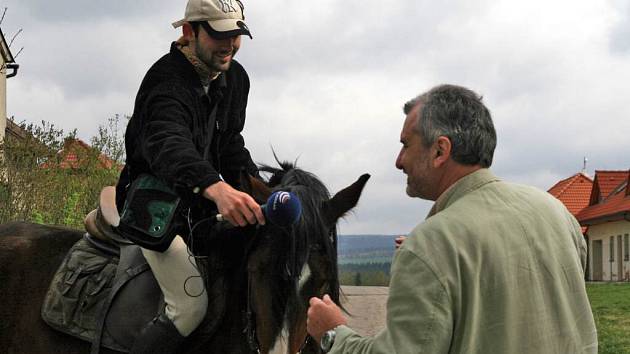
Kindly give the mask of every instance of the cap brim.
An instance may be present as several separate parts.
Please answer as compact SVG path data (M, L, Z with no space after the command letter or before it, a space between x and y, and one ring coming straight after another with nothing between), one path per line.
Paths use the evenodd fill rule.
M175 28L181 27L186 21L187 23L186 19L182 19L178 21L172 23L172 26Z
M252 38L251 32L247 26L242 20L238 19L221 19L223 20L206 21L210 28L206 28L206 29L211 37L218 39L223 39L239 35L246 35Z
M210 36L217 39L223 39L233 37L239 35L246 35L253 38L249 29L243 20L237 19L224 19L222 20L206 21L208 26L204 26L204 27ZM174 28L180 27L185 23L190 21L184 19L171 23Z
M217 39L223 39L241 35L249 36L249 38L253 38L249 29L243 20L233 19L227 19L227 20L205 21L209 25L204 27L210 36ZM187 22L191 22L184 18L178 21L172 23L173 28L181 27Z

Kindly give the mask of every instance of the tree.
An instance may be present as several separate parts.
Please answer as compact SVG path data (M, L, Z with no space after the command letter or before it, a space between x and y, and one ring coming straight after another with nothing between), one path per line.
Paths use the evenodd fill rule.
M359 272L357 272L355 276L354 283L354 285L359 286L363 285L362 284L361 277L361 273Z
M78 144L86 148L74 148L72 142L80 141L76 139L76 131L67 133L44 121L39 125L21 123L22 128L27 132L24 139L6 139L0 148L4 153L4 159L0 160L0 171L4 172L0 184L0 223L11 221L27 221L76 227L82 227L83 218L88 212L96 207L99 193L103 186L116 184L121 165L117 163L124 159L123 138L117 133L118 115L108 121L109 127L99 127L99 135L91 139L96 147L90 147L84 143ZM104 151L118 154L113 163L103 164ZM67 157L72 153L72 163Z

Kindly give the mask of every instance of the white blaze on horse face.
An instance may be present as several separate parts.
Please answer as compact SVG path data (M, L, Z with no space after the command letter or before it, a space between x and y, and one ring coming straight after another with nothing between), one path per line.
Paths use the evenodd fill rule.
M284 323L283 328L280 335L276 340L276 341L269 352L269 354L284 354L288 353L289 349L288 339L289 335L288 325L286 317L283 322ZM300 293L304 285L312 275L310 268L307 263L302 268L298 286Z
M289 350L288 337L289 339L288 325L285 319L284 323L283 328L281 332L269 353L270 354L287 354Z
M310 280L311 275L310 266L309 268L308 264L305 264L302 269L301 274L299 280L298 287L300 290L301 291L304 285L309 278Z

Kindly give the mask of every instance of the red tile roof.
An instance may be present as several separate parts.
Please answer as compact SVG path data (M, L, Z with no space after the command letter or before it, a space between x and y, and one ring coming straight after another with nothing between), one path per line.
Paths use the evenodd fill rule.
M630 221L630 171L596 171L595 181L594 179L593 193L597 192L603 196L597 204L591 205L580 212L577 216L578 221L584 226L598 224L609 221L613 221L625 219ZM610 187L613 179L620 182L616 186ZM595 200L592 196L591 203ZM601 180L598 184L598 180Z
M589 205L590 196L593 184L593 179L582 173L578 173L559 182L548 190L548 192L561 201L574 216L575 216L583 209Z
M80 155L82 158L94 150L86 143L79 139L68 139L64 144L63 149L58 153L62 156L62 160L59 163L59 167L64 168L72 168L74 169L80 167ZM98 154L98 167L102 168L109 169L117 165L115 161L103 154ZM49 163L44 163L42 167L47 168Z
M589 205L594 205L600 203L605 199L622 183L628 179L628 171L622 171L596 170L595 173L594 183Z

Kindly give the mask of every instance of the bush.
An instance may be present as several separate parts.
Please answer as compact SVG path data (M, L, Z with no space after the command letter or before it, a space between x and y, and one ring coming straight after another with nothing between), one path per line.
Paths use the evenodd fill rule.
M119 132L118 126L120 120L118 115L108 120L108 125L99 127L98 135L91 139L92 147L78 143L75 130L67 134L49 123L42 121L41 125L21 124L26 133L25 139L12 138L8 136L0 147L0 224L12 221L27 221L47 224L62 225L78 228L82 227L83 218L88 212L96 207L98 196L103 186L116 184L124 156L124 139ZM68 153L73 155L73 163L68 163ZM104 164L107 155L114 163Z

